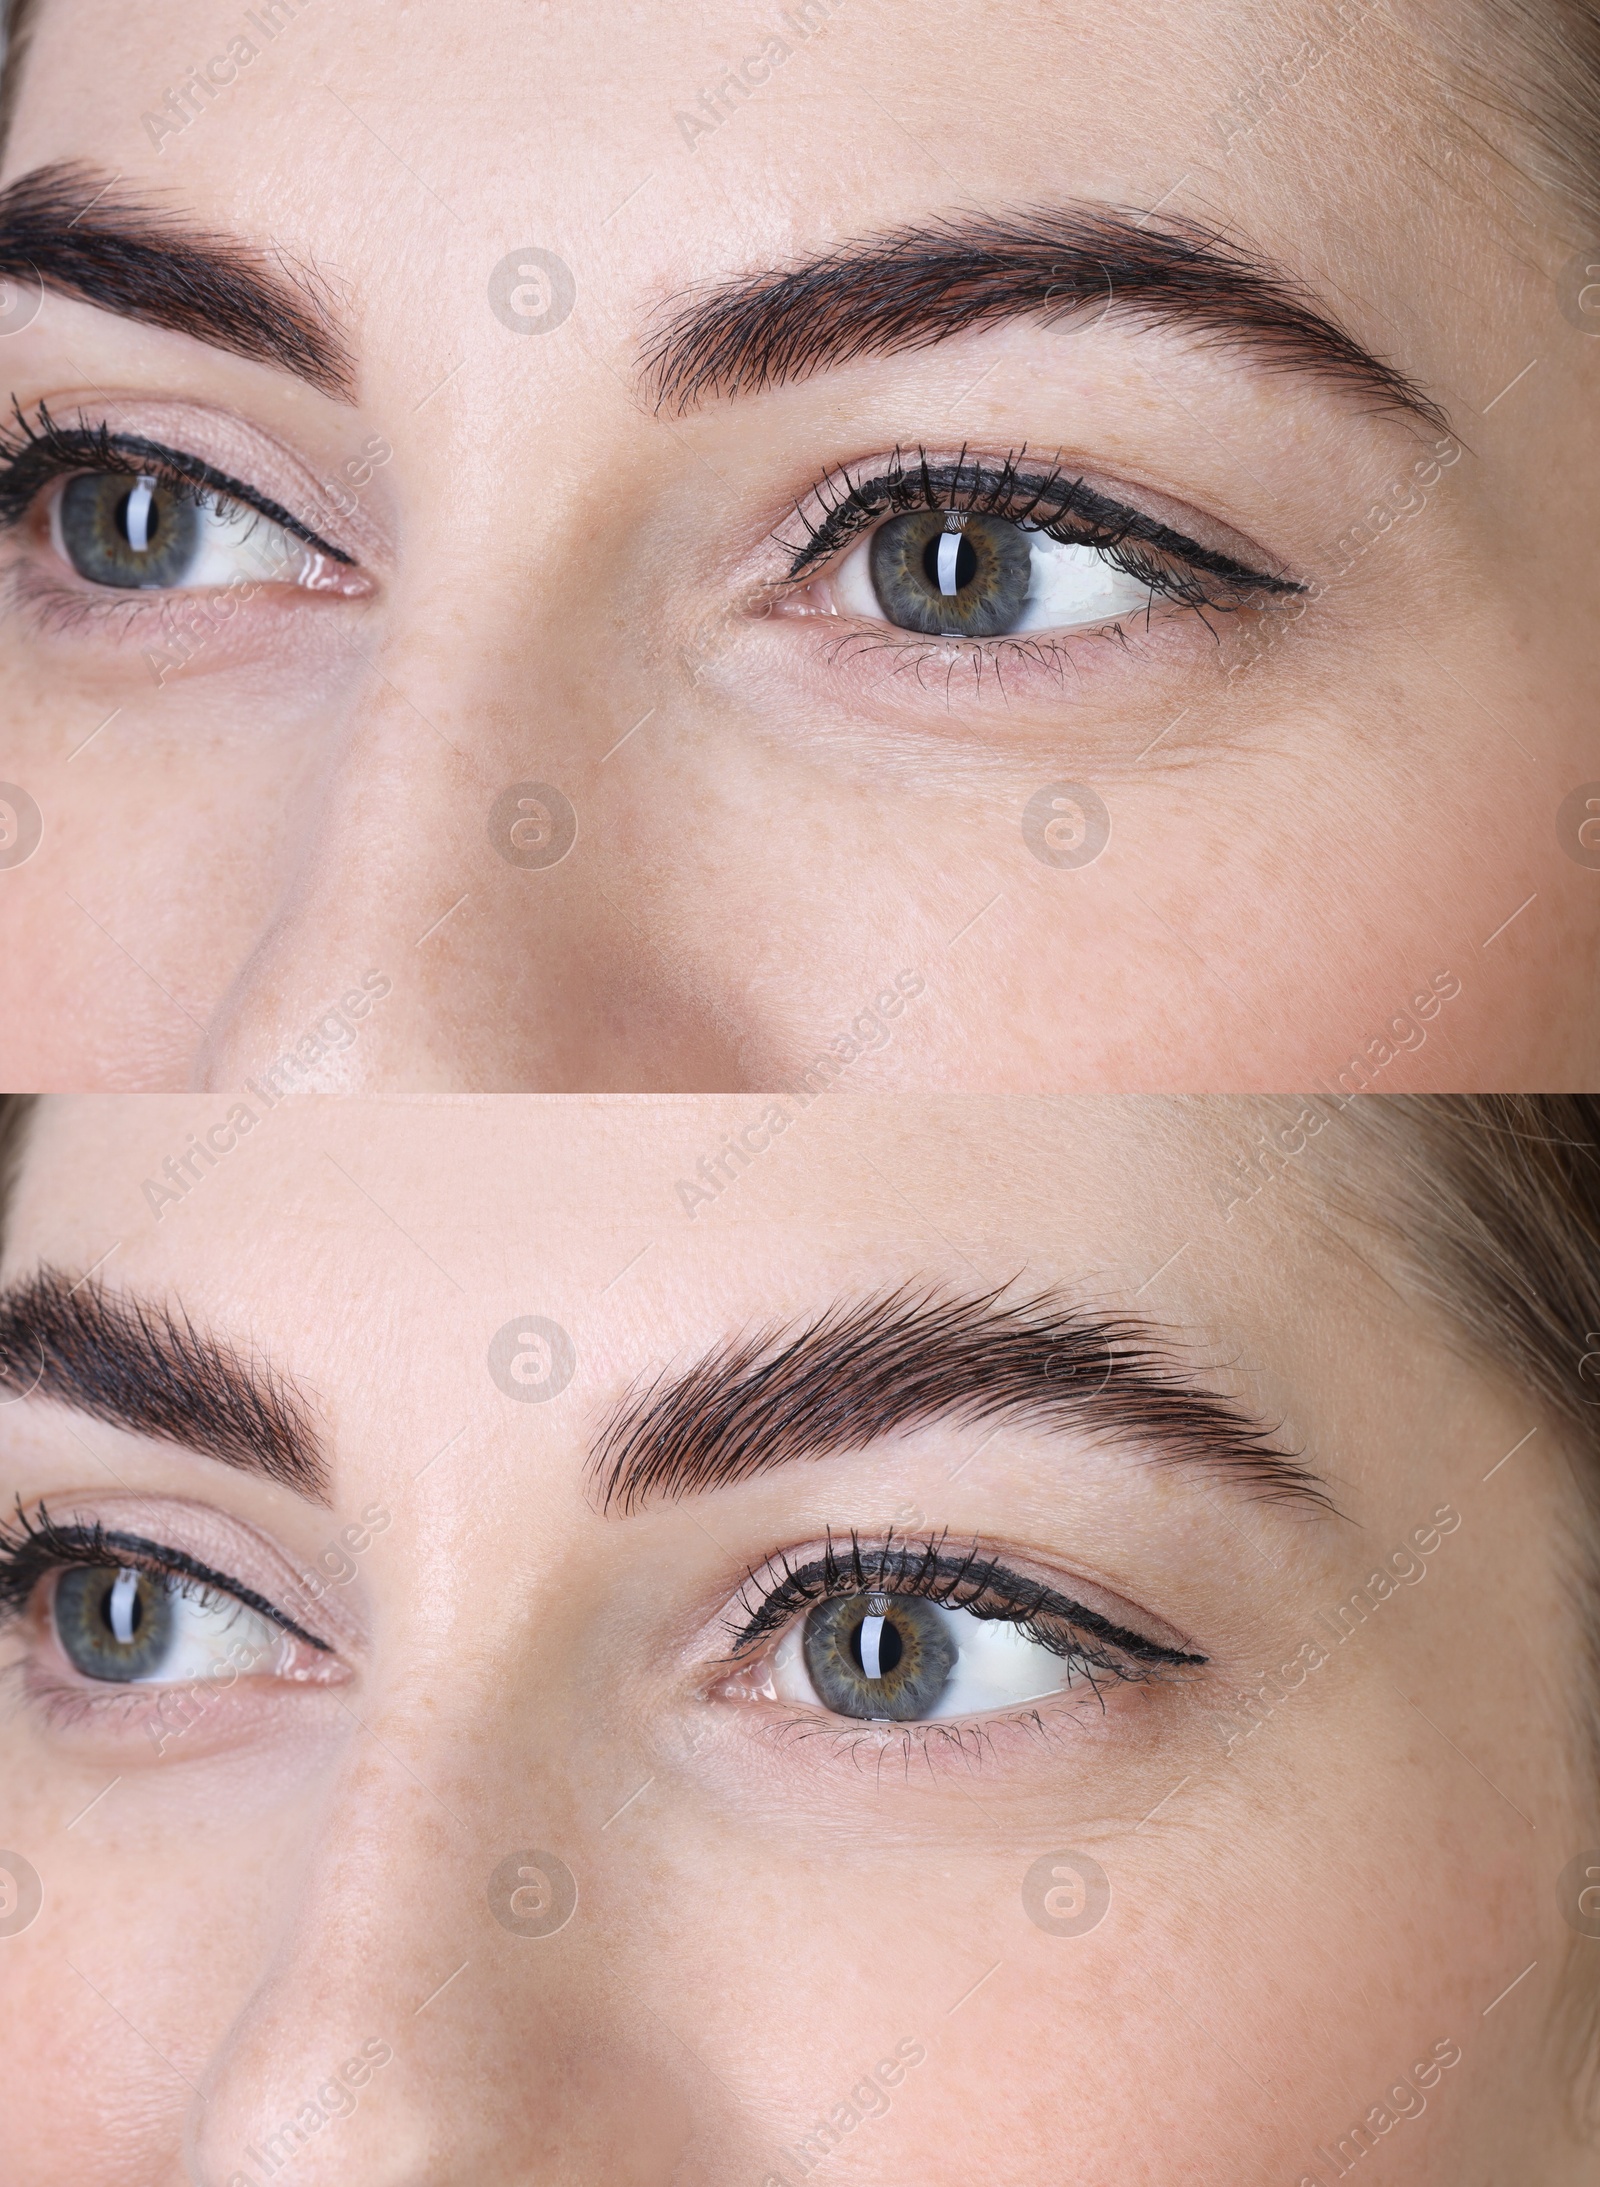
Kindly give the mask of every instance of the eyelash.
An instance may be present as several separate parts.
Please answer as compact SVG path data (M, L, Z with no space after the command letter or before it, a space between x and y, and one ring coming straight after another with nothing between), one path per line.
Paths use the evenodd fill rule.
M775 535L776 544L792 558L778 588L783 594L815 575L843 549L885 517L921 510L946 510L999 516L1034 527L1056 541L1100 548L1116 566L1157 593L1195 611L1233 612L1259 599L1297 596L1307 589L1303 583L1252 568L1204 546L1151 517L1100 492L1056 466L1044 472L1025 469L1026 447L990 464L963 449L955 462L932 462L920 446L909 452L897 448L884 469L867 477L837 476L819 482L793 512L803 535L798 541Z
M837 1551L830 1532L821 1558L796 1567L786 1556L748 1578L738 1601L745 1621L729 1623L730 1666L744 1662L761 1641L777 1636L794 1618L822 1601L869 1592L914 1595L981 1617L1007 1621L1083 1675L1099 1695L1096 1674L1127 1682L1149 1682L1171 1672L1204 1666L1205 1655L1165 1646L1121 1627L1042 1582L1023 1577L976 1547L954 1555L946 1553L947 1536L897 1543L892 1536L864 1551L858 1534L851 1531L848 1551Z
M330 1645L298 1624L264 1596L175 1549L93 1525L58 1525L41 1502L31 1514L18 1503L15 1521L0 1526L0 1629L15 1624L25 1613L41 1582L55 1573L78 1568L130 1568L173 1581L196 1602L206 1606L234 1603L264 1616L284 1632L321 1653L331 1654Z
M11 532L23 522L44 488L59 479L91 472L151 478L176 497L202 505L232 504L248 509L344 567L355 568L355 560L273 500L195 457L138 436L115 436L107 423L62 427L41 402L33 424L12 397L15 433L0 432L0 532Z

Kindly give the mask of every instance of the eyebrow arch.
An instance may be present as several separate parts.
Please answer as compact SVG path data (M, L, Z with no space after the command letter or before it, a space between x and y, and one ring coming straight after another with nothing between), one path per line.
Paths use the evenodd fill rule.
M1199 221L1172 218L1156 226L1141 215L1107 205L1039 206L1000 216L953 215L852 240L782 268L744 274L673 301L669 317L647 343L641 364L661 406L681 414L709 398L757 393L860 359L922 349L970 329L1025 317L1053 324L1113 305L1142 322L1176 327L1244 353L1268 370L1301 373L1354 390L1378 410L1406 412L1438 433L1449 430L1444 410L1398 368L1378 358L1335 322L1291 274Z
M25 281L35 275L46 289L91 303L130 319L180 332L217 349L276 366L342 402L355 400L355 365L322 287L306 270L292 265L279 253L268 256L237 238L201 230L117 187L118 179L85 162L56 162L31 170L0 191L0 278Z
M755 1478L787 1463L835 1455L935 1419L1073 1429L1135 1450L1160 1465L1202 1467L1260 1502L1305 1504L1335 1513L1328 1489L1267 1426L1180 1364L1176 1340L1142 1319L1090 1312L1049 1292L1011 1301L996 1290L976 1296L907 1287L832 1304L809 1322L730 1338L681 1372L666 1371L621 1398L602 1422L590 1464L602 1512L627 1515L654 1498L677 1500Z
M197 1327L182 1307L109 1290L94 1279L73 1281L62 1271L45 1265L0 1296L0 1390L51 1400L110 1424L195 1451L243 1471L256 1473L322 1505L332 1503L327 1463L305 1397L265 1361Z

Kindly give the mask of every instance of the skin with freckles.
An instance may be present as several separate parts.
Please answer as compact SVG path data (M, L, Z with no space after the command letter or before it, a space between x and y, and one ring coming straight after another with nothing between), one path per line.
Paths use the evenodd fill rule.
M0 812L0 1077L16 1088L390 1090L740 1090L820 1069L855 1091L940 1084L992 1089L1581 1087L1594 1083L1600 889L1591 858L1595 385L1600 353L1563 282L1579 241L1493 150L1509 123L1445 111L1442 30L1423 7L956 7L916 23L880 0L809 0L804 10L480 7L454 12L279 4L264 32L218 1L40 0L0 180L85 160L114 192L250 251L317 300L350 367L344 387L49 288L35 317L0 336L0 390L23 410L199 457L315 532L269 576L114 587L70 562L48 483L0 544L8 802ZM999 223L1067 207L1219 231L1417 389L1432 421L1341 380L1107 300L1052 322L1034 312L664 405L643 360L685 297L955 216ZM895 466L1035 464L1282 588L1152 594L1081 542L1044 619L989 637L942 625L939 565L908 564L933 626L889 620L860 534L791 579L797 550L849 490ZM386 992L358 1024L343 1004L369 978ZM920 985L891 1025L879 1002L899 977Z
M703 1202L677 1189L749 1117L740 1103L285 1103L163 1199L162 1163L215 1123L214 1099L49 1101L31 1125L0 1269L11 1314L42 1267L64 1272L55 1299L134 1300L283 1394L274 1477L213 1456L218 1386L177 1441L65 1401L58 1335L5 1384L0 1469L6 1509L87 1527L182 1552L303 1628L235 1607L236 1675L109 1677L110 1617L63 1628L59 1572L5 1598L0 1842L40 1877L44 1903L25 1928L0 1920L0 2104L8 2166L32 2187L111 2176L137 2187L362 2181L364 2187L798 2187L801 2179L1070 2179L1139 2187L1332 2187L1341 2162L1413 2187L1588 2179L1565 2123L1572 1939L1556 1913L1555 1873L1595 1832L1573 1715L1590 1659L1551 1549L1576 1523L1549 1424L1481 1358L1466 1365L1384 1247L1322 1204L1316 1138L1295 1181L1229 1212L1224 1182L1252 1120L1234 1103L835 1101L802 1113ZM719 1485L606 1499L607 1465L747 1339L910 1288L991 1316L1007 1300L1134 1322L1221 1419L1255 1422L1262 1472L1231 1471L1159 1425L1096 1434L1061 1409L914 1419L804 1455L821 1411L844 1420L853 1371ZM1009 1633L1026 1675L974 1717L828 1711L794 1666L804 1607L742 1651L729 1632L779 1581L852 1544L883 1587L885 1632L913 1601L973 1651ZM1122 1633L1091 1681L1011 1627L907 1594L884 1543L975 1549ZM285 1460L301 1432L316 1442L326 1482ZM1121 1386L1111 1353L1085 1404Z

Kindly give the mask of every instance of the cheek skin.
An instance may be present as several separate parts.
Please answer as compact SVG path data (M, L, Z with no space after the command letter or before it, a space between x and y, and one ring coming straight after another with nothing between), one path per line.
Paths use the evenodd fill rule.
M832 2159L841 2177L988 2175L1000 2140L1019 2176L1105 2177L1133 2187L1170 2187L1174 2150L1204 2154L1204 2177L1262 2187L1300 2178L1316 2143L1340 2132L1438 2037L1455 2038L1483 2080L1448 2075L1405 2134L1409 2181L1451 2187L1484 2144L1530 2147L1504 2067L1518 2024L1501 2025L1490 2055L1479 2020L1531 1929L1526 1854L1400 1733L1360 1744L1362 1710L1339 1702L1309 1731L1269 1724L1251 1755L1182 1790L1149 1828L1096 1835L1091 1850L1113 1881L1110 1911L1083 1937L1046 1936L1023 1913L1018 1876L1045 1845L1015 1842L1000 1788L979 1787L982 1838L957 1851L865 1825L820 1864L722 1823L691 1790L613 1832L561 1823L589 1846L582 1882L595 1918L565 1961L508 1957L474 1914L476 1870L452 1824L381 1761L348 1763L332 1806L312 1791L241 1829L237 1795L183 1839L154 1815L112 1810L52 1868L51 1916L17 1941L7 2139L39 2187L65 2187L99 2168L162 2179L176 2158L191 2097L239 2050L239 2015L262 2009L334 2029L404 2029L432 1982L470 1951L486 1986L429 2034L434 2043L481 2043L486 2009L514 2028L603 1992L600 2028L624 2044L663 2024L711 2069L691 2085L695 2187L756 2178L906 2037L929 2051ZM411 1709L377 1728L454 1805L472 1794L456 1732L423 1730ZM470 1832L516 1833L528 1807L566 1807L532 1763L494 1795L500 1814ZM291 2064L267 2102L289 2110L318 2077ZM86 1984L85 1975L166 2054L173 2075ZM480 1783L504 1767L505 1739L482 1744ZM595 1774L625 1780L633 1758L612 1753ZM1475 1921L1459 1920L1462 1876L1473 1877Z
M718 1863L674 1869L667 1894L705 1913L720 1895L761 1909L765 2003L758 2066L739 2008L753 1994L750 1956L731 1919L719 1924L694 2034L703 2054L742 2091L752 2080L768 2094L772 2165L902 2035L927 2044L929 2060L896 2091L888 2116L851 2134L835 2158L841 2178L991 2176L998 2145L1016 2176L1106 2178L1137 2187L1171 2187L1175 2151L1203 2164L1196 2177L1273 2187L1315 2168L1313 2145L1340 2133L1438 2037L1454 2037L1494 2081L1499 2067L1473 2039L1516 1926L1509 1917L1461 1951L1455 1882L1468 1851L1442 1831L1438 1859L1417 1844L1414 1811L1381 1816L1360 1801L1283 1834L1267 1816L1187 1816L1154 1835L1095 1845L1114 1882L1111 1911L1083 1938L1041 1935L1019 1906L1020 1855L964 1857L864 1849L831 1869L826 1889L802 1870L782 1882ZM1446 2079L1425 2120L1409 2121L1407 2181L1449 2187L1486 2134L1525 2149L1532 2122L1508 2116L1504 2086L1474 2094L1465 2075ZM1494 1898L1526 1898L1513 1876L1489 1877Z

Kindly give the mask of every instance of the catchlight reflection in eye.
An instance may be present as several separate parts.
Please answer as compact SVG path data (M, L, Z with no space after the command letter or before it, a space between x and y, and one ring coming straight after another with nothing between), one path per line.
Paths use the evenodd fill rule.
M319 559L256 511L214 496L181 492L149 476L109 472L81 474L65 482L54 503L52 529L57 551L79 576L95 585L139 590L303 580L303 565Z

